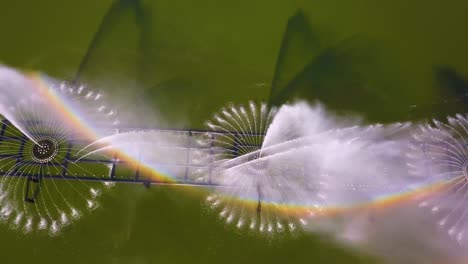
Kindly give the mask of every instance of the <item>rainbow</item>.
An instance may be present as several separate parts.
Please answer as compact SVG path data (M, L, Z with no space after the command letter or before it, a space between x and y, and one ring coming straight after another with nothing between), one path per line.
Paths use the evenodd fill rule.
M448 182L438 182L435 183L424 185L403 192L384 195L379 196L378 198L370 199L365 202L355 204L346 206L311 206L296 204L282 204L266 201L262 201L262 208L275 211L282 215L288 216L303 217L311 216L318 217L327 217L340 216L357 213L367 209L377 210L383 210L402 205L413 203L423 197L427 197L444 191L451 184ZM240 199L236 197L223 196L229 198L240 204L253 212L257 210L258 200L252 199Z

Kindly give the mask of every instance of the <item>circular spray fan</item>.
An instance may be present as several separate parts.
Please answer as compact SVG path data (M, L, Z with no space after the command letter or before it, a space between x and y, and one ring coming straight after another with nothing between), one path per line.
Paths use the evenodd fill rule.
M417 133L414 133L414 143L411 147L411 151L408 157L409 172L420 181L433 186L431 192L427 195L423 197L423 201L420 202L419 207L428 209L430 213L436 217L439 226L448 233L448 235L457 241L461 244L467 245L468 240L466 230L468 227L468 211L466 206L468 201L468 177L467 173L468 159L468 121L467 117L459 114L454 117L448 117L448 122L445 123L434 120L432 124L422 125Z
M257 104L250 102L248 106L229 106L214 116L213 120L206 124L213 130L214 141L211 151L214 158L211 182L220 185L216 189L216 193L207 198L210 207L219 210L220 217L240 229L244 228L269 233L295 230L298 226L306 224L306 216L315 213L308 207L301 207L305 204L318 206L321 200L327 198L316 188L321 184L319 180L314 181L307 179L306 174L312 165L306 161L304 149L299 147L293 141L290 134L279 136L270 128L277 112L275 108L270 109L266 104ZM264 146L267 141L269 146Z
M0 221L15 229L20 230L26 233L40 231L55 235L64 227L99 206L98 199L104 188L112 185L104 181L109 178L110 165L98 162L110 159L104 155L90 155L82 162L75 162L78 158L74 155L83 147L100 137L113 133L119 123L115 116L115 112L103 103L103 95L92 91L83 86L75 87L59 83L45 76L35 75L26 76L9 68L0 68L0 112L4 117L0 131Z

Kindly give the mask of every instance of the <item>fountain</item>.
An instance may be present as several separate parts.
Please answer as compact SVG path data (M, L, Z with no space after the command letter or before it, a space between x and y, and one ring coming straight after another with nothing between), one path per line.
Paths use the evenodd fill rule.
M223 222L242 231L269 235L292 234L299 230L325 232L354 245L381 246L372 239L391 238L397 223L402 222L415 232L405 232L406 237L418 240L425 246L425 231L431 228L431 224L418 225L423 218L410 207L415 200L437 221L437 225L452 241L465 246L466 212L464 208L468 173L467 149L468 119L461 115L449 118L446 124L438 121L422 126L416 132L410 123L379 124L367 125L357 116L339 116L330 112L322 105L297 102L270 109L267 104L250 102L246 105L228 105L206 123L210 131L165 129L122 129L115 111L103 102L104 94L89 90L83 86L75 87L38 74L26 75L5 67L0 67L0 111L4 117L0 130L0 220L11 228L27 233L44 231L53 236L75 220L99 206L99 197L105 189L117 182L141 183L148 187L154 184L178 184L207 188L212 191L206 200L207 206L216 213ZM431 238L445 240L435 233Z
M84 145L98 137L113 133L119 122L115 116L115 111L103 103L103 94L92 91L83 86L75 87L60 83L46 76L35 74L26 75L6 67L0 67L0 111L4 117L0 133L0 172L2 176L0 180L0 221L15 229L28 233L42 230L51 235L57 235L62 228L99 206L98 199L103 190L110 186L104 179L109 174L109 168L105 165L90 167L86 162L76 163L73 155ZM88 157L89 162L100 158Z

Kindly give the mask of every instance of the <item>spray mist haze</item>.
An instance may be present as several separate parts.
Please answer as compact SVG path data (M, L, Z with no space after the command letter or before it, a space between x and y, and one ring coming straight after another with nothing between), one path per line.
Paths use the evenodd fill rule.
M119 182L141 182L148 186L152 184L192 184L194 189L208 187L210 193L206 199L206 206L219 216L220 220L244 233L270 237L310 232L322 234L348 246L379 256L390 263L436 263L443 260L462 261L467 243L468 218L466 208L468 121L464 114L448 118L446 123L434 121L430 124L395 123L391 124L368 124L358 115L337 115L318 102L313 104L301 101L276 107L262 103L250 102L245 105L227 105L206 122L207 130L148 129L121 127L121 115L102 99L106 96L82 86L74 87L38 74L30 76L6 67L0 67L0 110L5 119L4 123L17 131L15 135L2 134L1 153L11 155L7 163L1 163L0 215L3 222L26 233L36 230L49 230L49 234L54 234L98 205L97 199L102 191ZM126 109L125 119L140 121L141 117ZM124 166L126 170L117 171L116 166ZM11 150L10 145L18 146L19 150ZM32 190L42 191L38 197ZM65 192L65 185L73 191ZM147 126L160 127L160 123ZM100 165L103 169L92 171ZM55 179L65 180L58 184ZM74 194L77 198L67 198ZM160 117L152 120L165 120Z

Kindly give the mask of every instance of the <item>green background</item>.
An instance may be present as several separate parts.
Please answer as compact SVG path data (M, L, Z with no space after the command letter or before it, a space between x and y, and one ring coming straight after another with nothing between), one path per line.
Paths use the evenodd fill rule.
M468 61L467 3L463 1L405 1L339 0L319 1L220 1L210 0L188 1L175 0L131 1L61 1L53 0L31 1L1 1L0 6L0 62L24 69L41 71L53 77L87 85L105 91L127 124L160 127L201 128L214 112L227 103L243 103L254 100L279 104L301 98L311 101L320 100L334 111L360 114L368 121L388 122L422 118L465 110L464 95L467 89ZM19 234L4 226L0 227L1 260L7 263L289 263L305 262L326 263L371 263L372 259L335 245L326 238L310 234L299 234L295 237L271 238L239 233L227 227L203 206L205 194L185 187L152 187L148 189L138 185L120 185L103 197L102 208L68 228L58 237Z

